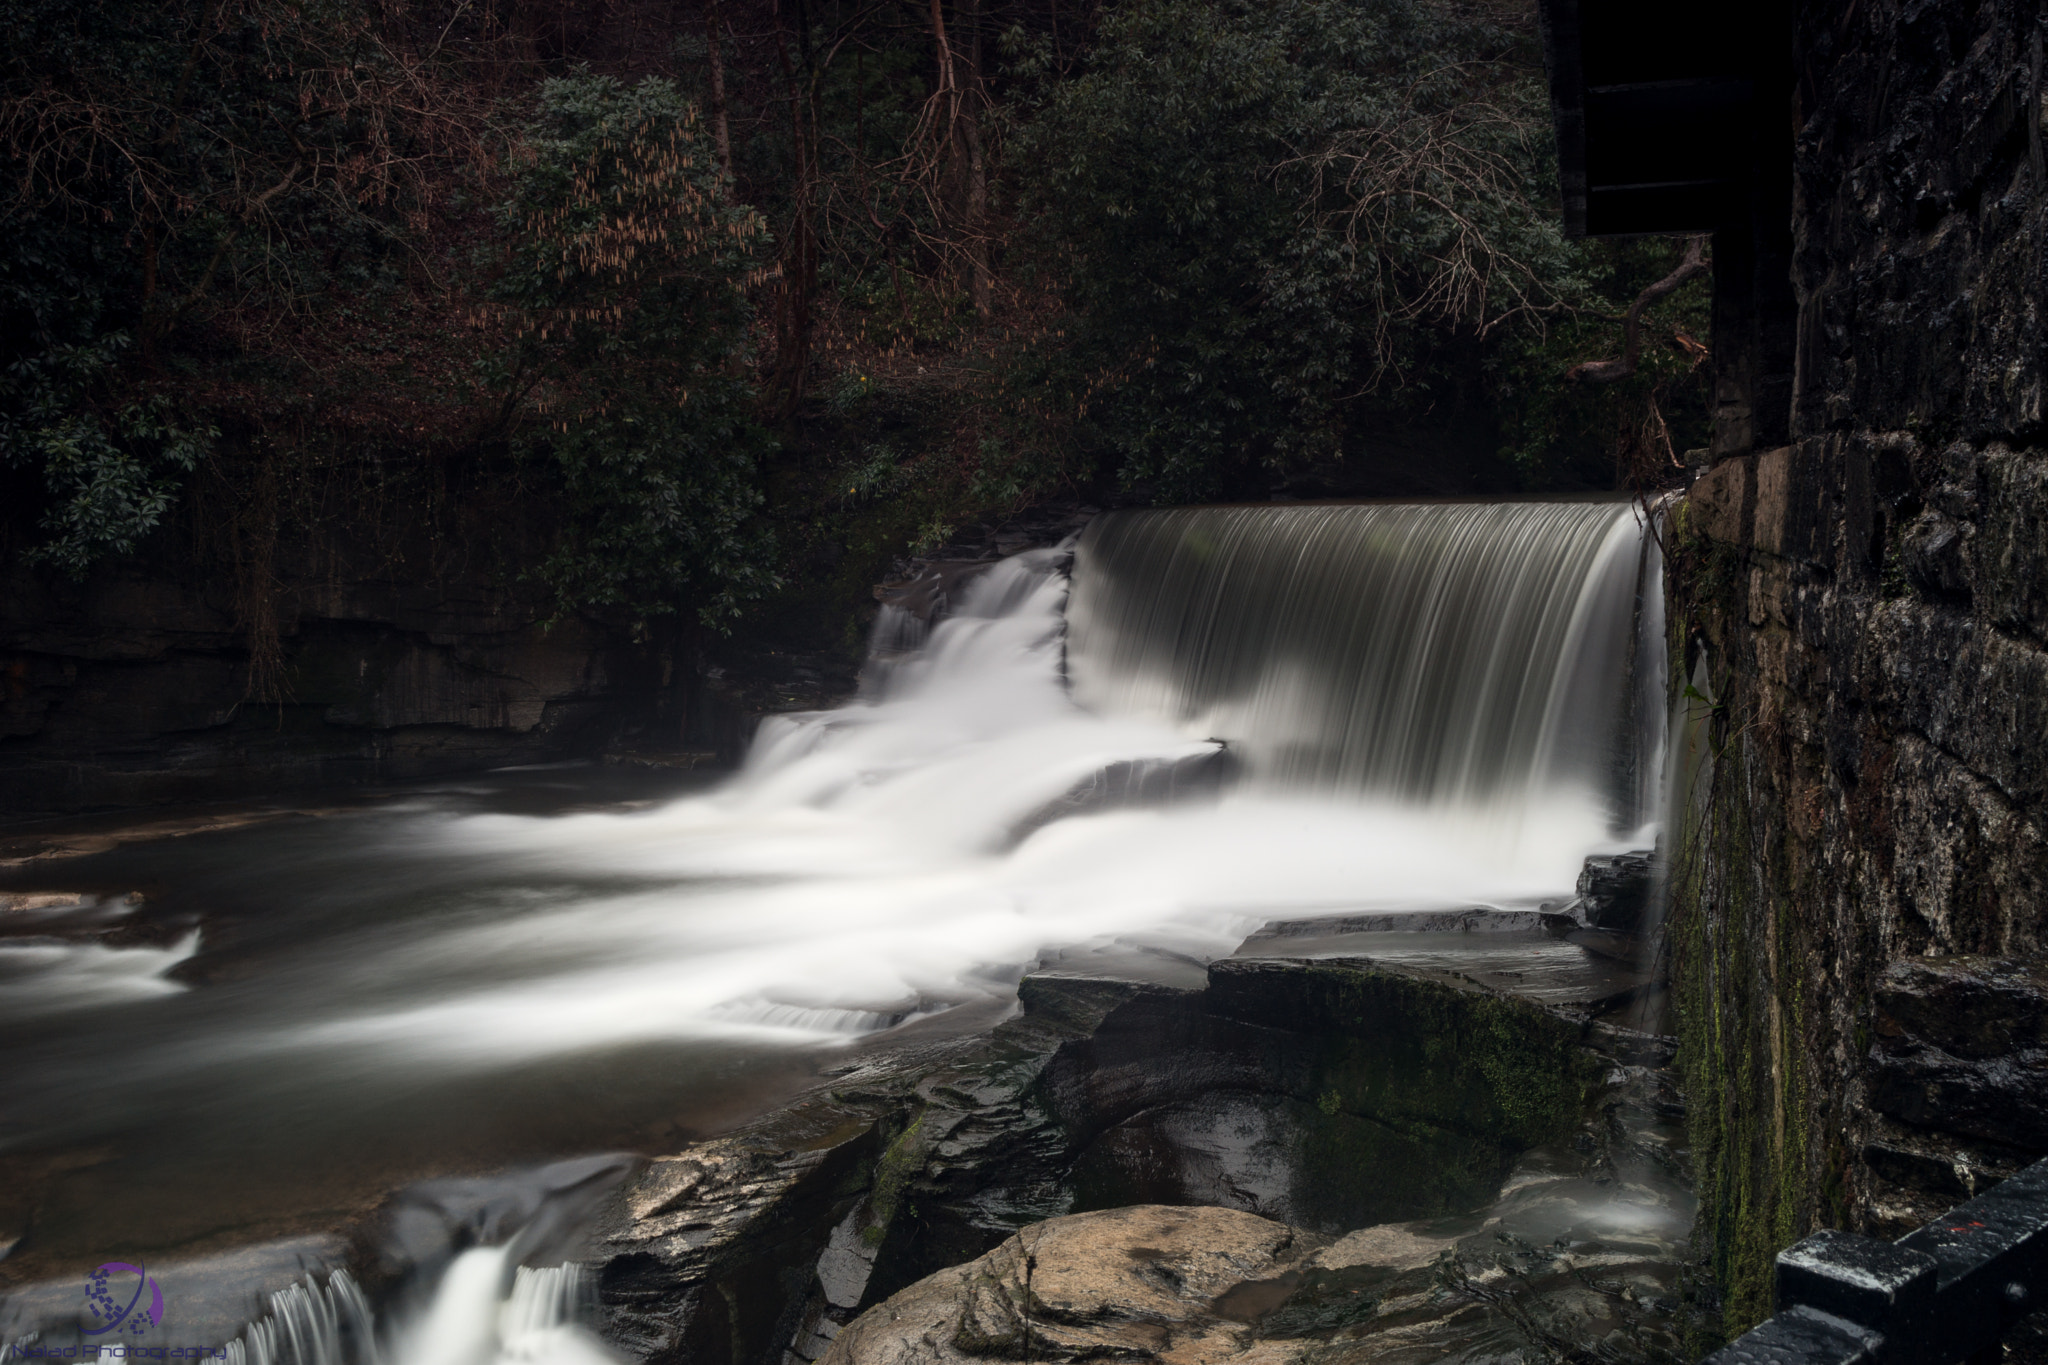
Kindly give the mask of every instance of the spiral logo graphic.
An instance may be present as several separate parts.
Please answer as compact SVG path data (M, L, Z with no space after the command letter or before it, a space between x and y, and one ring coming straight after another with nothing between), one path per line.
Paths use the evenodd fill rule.
M101 1264L86 1281L87 1306L102 1325L84 1329L86 1336L118 1331L137 1336L162 1320L164 1307L162 1291L155 1281L147 1276L142 1266L119 1262ZM149 1306L138 1310L145 1288L149 1291ZM136 1276L132 1292L128 1291L125 1275Z

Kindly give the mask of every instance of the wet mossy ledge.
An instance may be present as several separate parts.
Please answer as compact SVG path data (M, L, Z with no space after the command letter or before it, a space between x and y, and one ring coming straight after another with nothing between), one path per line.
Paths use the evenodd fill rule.
M1109 1013L1089 1038L1066 1045L1049 1061L1040 1088L1073 1149L1072 1190L1075 1211L1141 1203L1232 1203L1323 1232L1478 1207L1494 1195L1519 1152L1569 1136L1598 1073L1577 1021L1445 973L1372 961L1261 958L1218 961L1199 994L1140 996ZM1171 1154L1234 1143L1245 1148L1244 1170L1228 1174Z
M1616 1167L1615 1147L1644 1124L1616 1119L1624 1075L1675 1100L1658 1066L1629 1065L1647 1051L1668 1062L1669 1042L1602 1023L1597 1001L1533 1003L1448 971L1354 958L1234 958L1212 964L1200 988L1042 972L1021 982L1019 1014L986 1036L907 1045L848 1066L813 1094L745 1130L656 1160L618 1196L598 1233L599 1291L608 1339L637 1359L705 1365L822 1357L843 1326L930 1275L973 1261L1048 1218L1144 1205L1234 1208L1326 1238L1409 1220L1478 1214L1496 1202L1511 1171L1536 1148L1578 1178Z
M1359 961L1250 959L1219 962L1210 972L1211 1009L1244 1022L1314 1032L1324 1043L1318 1073L1311 1081L1319 1106L1395 1127L1459 1133L1521 1149L1556 1139L1576 1122L1596 1070L1582 1044L1582 1023L1451 975Z

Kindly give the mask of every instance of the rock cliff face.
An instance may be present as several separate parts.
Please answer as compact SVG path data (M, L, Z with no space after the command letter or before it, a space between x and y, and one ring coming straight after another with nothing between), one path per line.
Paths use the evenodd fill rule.
M2048 946L2048 447L2044 447L2042 40L2035 7L2005 0L1972 7L1880 0L1876 5L1802 7L1797 19L1792 283L1798 303L1790 443L1722 458L1695 486L1670 523L1673 677L1687 692L1691 773L1673 871L1672 943L1703 1206L1703 1223L1732 1329L1768 1313L1770 1256L1809 1228L1833 1225L1891 1236L2048 1147L2039 1046L2043 1001L2030 968Z
M253 676L252 626L234 555L212 543L223 534L190 506L136 558L101 567L83 584L9 564L0 526L0 820L93 809L265 795L280 788L401 780L598 755L664 766L740 762L762 715L837 706L858 689L857 662L836 638L851 618L791 627L752 620L727 639L691 627L689 608L640 630L572 613L559 615L524 569L542 555L549 508L535 497L477 495L472 506L409 508L392 494L348 504L350 514L274 536L265 619L276 653L266 677ZM951 589L1005 555L1057 543L1082 527L1097 509L1063 502L969 530L936 561L899 561L898 578L875 594L910 610L920 643L926 621Z
M277 614L279 661L275 703L255 700L248 637L226 585L186 582L139 567L130 575L105 574L78 586L17 571L0 585L0 815L24 815L247 794L283 786L407 778L585 754L609 739L629 709L650 705L656 679L608 633L575 617L545 629L538 607L479 575L418 579L379 574L308 576L284 585Z

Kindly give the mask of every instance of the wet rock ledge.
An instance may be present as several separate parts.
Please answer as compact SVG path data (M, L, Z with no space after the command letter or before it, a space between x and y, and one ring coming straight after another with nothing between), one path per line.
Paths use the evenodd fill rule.
M856 1063L803 1101L742 1131L654 1161L612 1201L597 1238L603 1333L630 1356L667 1365L790 1365L992 1359L1293 1359L1312 1346L1394 1360L1615 1338L1623 1359L1674 1345L1682 1240L1692 1216L1666 1040L1612 1023L1613 979L1594 972L1576 999L1552 977L1538 1001L1438 965L1480 937L1492 952L1557 940L1555 933L1385 935L1388 954L1234 958L1212 964L1199 988L1042 972L1022 981L1020 1013L987 1037L939 1042Z

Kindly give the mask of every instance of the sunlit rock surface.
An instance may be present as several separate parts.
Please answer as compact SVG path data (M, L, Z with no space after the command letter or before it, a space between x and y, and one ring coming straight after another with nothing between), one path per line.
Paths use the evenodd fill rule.
M977 1260L939 1272L874 1307L835 1339L822 1365L937 1365L989 1358L1064 1362L1116 1356L1184 1365L1241 1358L1256 1345L1246 1324L1283 1275L1300 1273L1313 1243L1284 1224L1228 1209L1140 1206L1075 1215L1032 1226ZM1260 1351L1249 1359L1285 1357Z
M1509 1233L1474 1236L1442 1224L1379 1224L1334 1240L1237 1210L1143 1205L1074 1215L1026 1227L980 1259L936 1273L872 1308L835 1337L820 1365L961 1365L974 1360L1069 1362L1128 1358L1177 1365L1276 1365L1280 1362L1377 1362L1381 1365L1547 1359L1564 1349L1583 1359L1648 1359L1676 1344L1670 1330L1651 1321L1666 1283L1647 1271L1642 1244L1537 1248Z

